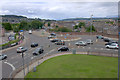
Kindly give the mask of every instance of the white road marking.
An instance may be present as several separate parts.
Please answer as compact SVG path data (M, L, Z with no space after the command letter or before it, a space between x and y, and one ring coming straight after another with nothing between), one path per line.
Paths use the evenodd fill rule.
M17 61L13 63L13 65L19 62Z
M107 49L105 50L109 50L111 49Z
M11 66L14 71L15 69L15 67L11 64L7 62L3 62Z
M88 48L91 49L91 47Z
M114 50L117 51L119 50Z
M83 47L82 47L83 49L85 48Z
M100 49L103 50L103 48Z
M95 49L97 49L96 47Z

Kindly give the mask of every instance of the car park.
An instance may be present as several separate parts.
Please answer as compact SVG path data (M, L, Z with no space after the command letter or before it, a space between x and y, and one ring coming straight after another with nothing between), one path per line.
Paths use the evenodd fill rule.
M107 48L114 49L118 49L119 48L117 43L113 43L109 45L104 46Z
M86 46L87 45L86 41L81 41L74 43L78 46Z
M18 47L16 51L18 52L16 53L21 53L27 51L27 48L22 47Z
M58 39L55 39L51 40L51 42L57 42L61 40Z
M44 51L45 50L41 47L39 48L37 48L34 52L33 50L33 55L38 55L43 53Z
M0 60L3 60L7 58L7 55L3 54L0 54Z
M91 39L87 39L86 42L88 44L93 44L93 41Z
M59 48L58 51L69 51L69 48L67 46L63 46Z
M55 42L56 45L65 45L65 42L62 40L57 41L59 42Z
M38 45L38 43L33 43L32 42L31 47L37 47Z
M99 39L104 39L104 37L100 35L97 35L96 38Z

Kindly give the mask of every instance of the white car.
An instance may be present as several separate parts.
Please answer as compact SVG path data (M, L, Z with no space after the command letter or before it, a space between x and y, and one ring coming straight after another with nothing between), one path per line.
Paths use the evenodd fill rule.
M117 43L112 43L111 45L107 45L105 46L106 48L117 49L119 48Z
M0 60L3 60L7 58L7 55L3 54L0 54Z
M74 43L78 46L86 46L88 44L84 41L81 41Z
M21 53L27 51L27 48L22 47L18 47L20 48L17 48L16 52L17 50L17 53Z
M32 30L29 30L29 34L32 34Z

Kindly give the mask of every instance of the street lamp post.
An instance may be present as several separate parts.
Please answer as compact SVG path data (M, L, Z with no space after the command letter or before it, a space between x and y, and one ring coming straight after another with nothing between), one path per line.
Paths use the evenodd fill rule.
M22 55L23 63L23 71L25 77L25 73L24 62L24 55L22 51Z

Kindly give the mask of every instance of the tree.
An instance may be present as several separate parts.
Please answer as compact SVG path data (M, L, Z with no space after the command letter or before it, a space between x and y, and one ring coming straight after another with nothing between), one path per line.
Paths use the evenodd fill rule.
M49 28L51 25L49 21L48 24Z
M24 21L20 22L19 30L20 29L24 29L25 31L28 27L28 23L25 21Z
M94 26L92 26L94 25L90 26L87 28L86 29L87 32L95 32L96 30Z
M56 29L57 28L60 26L56 25Z
M78 25L80 29L82 26L85 27L85 23L84 22L80 22Z
M2 23L2 25L5 29L6 30L12 30L12 27L10 23Z
M78 29L78 25L76 25L75 24L74 29Z
M31 22L31 26L33 29L37 29L42 28L43 24L43 23L37 20L35 20Z

